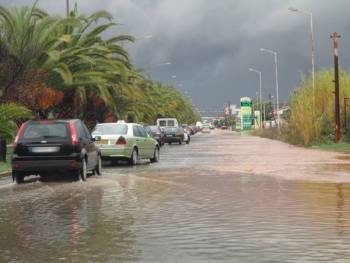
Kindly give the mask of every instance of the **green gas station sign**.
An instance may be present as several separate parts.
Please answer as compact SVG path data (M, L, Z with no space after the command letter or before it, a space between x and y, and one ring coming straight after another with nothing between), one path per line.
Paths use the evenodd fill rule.
M241 99L241 112L240 110L241 117L241 130L250 130L252 127L252 102L250 98L246 97L242 98Z

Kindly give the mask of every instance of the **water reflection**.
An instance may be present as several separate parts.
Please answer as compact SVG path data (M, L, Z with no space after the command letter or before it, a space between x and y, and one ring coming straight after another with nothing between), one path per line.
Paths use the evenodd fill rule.
M60 185L36 183L37 191L36 195L32 190L31 186L14 189L15 196L7 196L7 199L1 197L0 205L1 215L0 229L1 233L0 242L0 254L5 255L4 262L14 261L19 262L42 262L64 260L71 262L87 262L92 258L96 258L98 262L105 262L122 258L133 259L137 257L137 252L133 251L134 237L130 228L134 221L133 216L128 212L120 209L125 201L123 195L119 195L119 189L110 188L103 185L98 186L76 183ZM110 202L112 197L116 202ZM7 194L11 193L10 189Z
M337 221L336 227L338 235L341 236L344 234L345 230L346 222L346 218L344 217L345 201L343 190L343 184L337 184L336 186L337 190L337 194L336 217L336 223Z
M210 139L201 139L197 145L194 137L192 146L181 152L177 146L163 149L162 162L155 165L142 165L135 167L107 167L102 177L93 177L85 183L39 182L16 186L2 187L0 194L0 262L216 262L346 262L350 257L350 223L349 198L350 185L286 180L273 177L220 171L202 167L202 162L220 166L221 155L217 158L210 151ZM221 140L220 147L224 147L227 143Z

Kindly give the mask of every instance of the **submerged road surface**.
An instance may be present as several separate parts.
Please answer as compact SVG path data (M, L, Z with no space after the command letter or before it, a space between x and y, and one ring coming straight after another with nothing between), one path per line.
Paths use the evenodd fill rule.
M216 131L210 134L199 134L193 137L190 145L179 145L165 146L161 153L161 162L156 164L141 163L135 167L119 166L106 166L102 177L91 176L86 183L65 181L45 182L33 180L23 185L15 185L7 178L0 179L0 262L302 262L350 262L350 184L350 161L347 155L297 148L278 142L225 131Z

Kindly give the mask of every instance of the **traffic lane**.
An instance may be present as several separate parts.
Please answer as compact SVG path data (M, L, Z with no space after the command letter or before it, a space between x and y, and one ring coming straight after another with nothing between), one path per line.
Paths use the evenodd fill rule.
M121 174L126 174L130 172L136 173L145 170L151 172L154 170L163 170L179 169L192 171L195 168L220 172L231 172L249 174L273 176L282 179L317 181L342 182L350 182L350 176L348 176L348 172L350 165L350 157L346 154L309 149L289 145L279 141L265 139L235 132L216 130L208 134L203 134L199 133L192 137L192 142L188 145L166 145L161 148L161 159L159 163L154 164L150 164L148 160L141 160L136 167L130 167L126 163L115 166L109 164L109 162L104 162L104 173L103 177ZM0 178L0 185L13 182L10 176L6 178ZM31 178L28 182L35 182L38 178ZM96 180L95 176L91 176L89 180Z
M135 167L119 166L107 166L102 177L90 177L87 182L36 182L18 186L13 184L1 188L0 195L0 253L6 261L28 262L42 261L51 262L64 261L85 262L89 261L110 262L177 262L203 261L214 262L244 262L301 260L317 262L323 260L333 261L350 258L349 221L349 197L345 193L349 191L349 185L284 180L280 177L238 173L222 170L235 164L226 159L232 154L230 145L248 145L245 138L229 132L219 132L195 137L190 145L162 147L162 161L157 164L140 164ZM227 149L223 154L221 147Z

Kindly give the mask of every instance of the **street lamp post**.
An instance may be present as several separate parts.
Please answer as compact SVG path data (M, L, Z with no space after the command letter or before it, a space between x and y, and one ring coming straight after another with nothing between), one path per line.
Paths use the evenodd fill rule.
M69 17L70 8L69 5L69 0L66 0L66 9L67 17Z
M315 106L315 90L316 86L315 81L315 48L314 33L314 29L313 16L312 12L310 12L306 11L291 7L289 7L288 10L294 12L296 12L309 16L310 20L310 26L311 44L311 55L312 73L313 92L313 109Z
M276 92L276 102L277 120L277 124L280 129L280 121L279 104L279 88L278 71L278 53L275 51L263 48L260 48L260 51L272 54L273 56L274 54L275 68L275 74Z
M263 123L264 121L262 117L263 108L262 103L262 72L253 68L249 68L249 71L256 73L259 75L259 85L260 101L260 127L265 127L262 125L262 121ZM265 112L264 114L264 120L265 118Z

